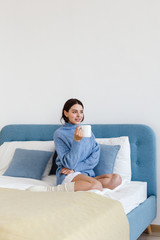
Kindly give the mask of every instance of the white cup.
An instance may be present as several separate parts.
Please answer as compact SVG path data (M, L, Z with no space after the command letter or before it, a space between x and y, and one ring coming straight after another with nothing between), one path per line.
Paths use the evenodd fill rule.
M81 127L79 128L81 128L83 133L83 137L91 137L91 125L81 125Z

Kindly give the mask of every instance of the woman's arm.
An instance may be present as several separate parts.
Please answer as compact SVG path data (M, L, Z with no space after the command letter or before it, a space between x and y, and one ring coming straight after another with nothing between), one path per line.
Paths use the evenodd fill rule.
M54 141L55 141L55 145L58 156L62 164L65 168L71 169L75 169L75 168L77 164L80 159L81 153L79 145L80 145L80 141L77 141L73 140L71 147L70 149L66 143L65 143L61 137L55 136Z
M61 162L64 167L71 170L75 168L78 162L81 158L81 153L82 153L80 149L80 142L83 137L83 134L81 128L80 130L80 126L77 126L74 133L74 139L70 148L69 144L70 145L67 141L67 137L66 139L65 137L60 135L56 133L55 132L54 138L56 150L58 154L58 156Z
M92 169L98 164L99 160L100 152L100 148L97 142L95 140L95 143L91 154L88 158L83 161L80 162L77 167L77 171L83 171L88 169ZM76 171L76 167L74 170Z

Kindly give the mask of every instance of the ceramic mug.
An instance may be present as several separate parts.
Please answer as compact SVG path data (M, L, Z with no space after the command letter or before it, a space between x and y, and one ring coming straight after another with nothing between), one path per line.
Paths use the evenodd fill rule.
M83 137L91 137L91 125L81 125L81 127L79 128L81 128L83 133Z

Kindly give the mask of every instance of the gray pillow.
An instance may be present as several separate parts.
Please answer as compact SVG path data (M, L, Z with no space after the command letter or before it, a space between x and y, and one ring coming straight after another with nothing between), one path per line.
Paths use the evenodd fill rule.
M113 172L114 165L116 157L120 148L120 145L111 145L99 144L100 148L100 156L99 161L95 168L94 169L95 175L97 176L105 174L112 174Z
M3 175L6 176L16 177L31 178L41 180L43 173L50 158L53 153L53 152L37 150L30 150L16 148L15 152L10 165L6 171Z

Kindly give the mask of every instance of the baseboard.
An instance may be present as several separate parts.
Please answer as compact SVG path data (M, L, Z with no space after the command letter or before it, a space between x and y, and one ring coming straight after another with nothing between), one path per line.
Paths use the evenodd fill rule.
M151 224L151 230L154 232L160 232L160 225L157 225Z

